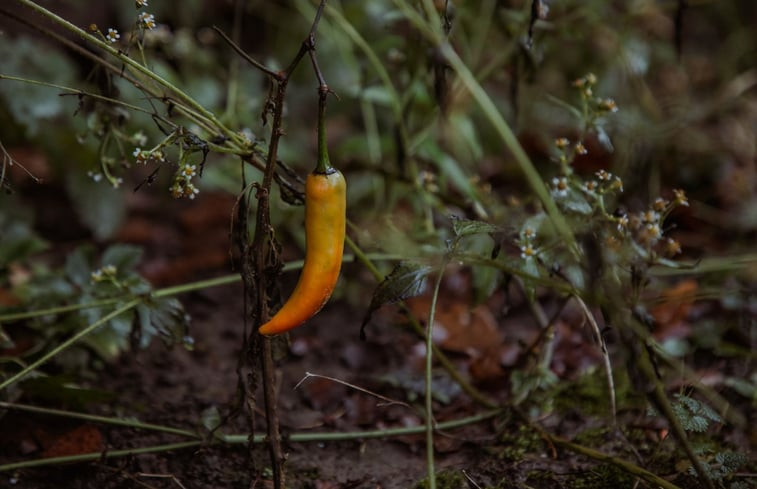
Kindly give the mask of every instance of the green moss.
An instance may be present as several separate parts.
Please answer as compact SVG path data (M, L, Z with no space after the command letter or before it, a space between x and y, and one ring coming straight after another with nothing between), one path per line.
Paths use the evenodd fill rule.
M570 487L574 489L605 489L609 487L616 489L634 488L636 482L636 478L613 465L609 464L603 464L590 468L583 472L571 474L569 477Z
M579 444L591 447L600 447L607 439L612 430L609 426L599 426L597 427L589 428L576 435L574 441Z
M436 473L436 485L437 489L457 489L468 486L466 480L461 471L453 469L448 469ZM428 479L423 479L414 486L414 489L425 489L429 487L428 483Z
M505 433L501 438L500 442L503 446L499 448L497 454L501 459L514 461L521 460L526 453L537 452L543 450L542 441L538 434L525 425L519 425L516 433Z

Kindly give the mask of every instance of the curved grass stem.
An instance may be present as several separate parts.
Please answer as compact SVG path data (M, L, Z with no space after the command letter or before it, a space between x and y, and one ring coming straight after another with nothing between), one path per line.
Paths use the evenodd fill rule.
M183 442L150 446L131 449L113 450L58 457L54 457L17 462L0 465L0 473L19 469L78 462L82 462L144 454L165 452L202 446L204 441L195 440ZM426 429L425 425L390 429L332 433L294 433L288 436L289 442L317 442L359 440L374 438L389 438L423 433ZM437 424L438 429L449 430L484 421L500 414L502 410L492 410L479 414ZM262 434L255 435L251 440L248 434L220 435L216 440L222 443L231 445L252 443L259 444L265 442L266 436Z

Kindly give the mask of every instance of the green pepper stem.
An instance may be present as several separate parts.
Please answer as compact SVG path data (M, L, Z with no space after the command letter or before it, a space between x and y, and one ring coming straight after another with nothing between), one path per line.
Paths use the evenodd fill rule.
M328 153L325 123L325 117L326 99L330 90L327 85L321 84L319 88L318 125L318 158L316 167L313 173L322 174L327 174L331 173L335 170L330 163Z

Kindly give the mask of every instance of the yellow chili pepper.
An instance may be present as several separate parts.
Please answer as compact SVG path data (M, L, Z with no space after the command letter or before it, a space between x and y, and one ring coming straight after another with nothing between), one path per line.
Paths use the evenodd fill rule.
M303 268L298 282L292 294L279 311L266 323L258 331L266 336L285 332L300 325L318 312L329 299L338 279L342 260L346 222L346 182L341 172L331 166L326 149L324 115L325 93L323 93L319 107L318 142L318 163L315 170L307 177L305 188L305 221L306 253Z
M306 233L306 252L304 264L300 278L291 296L273 318L259 329L260 334L269 335L281 333L296 327L316 314L327 302L336 284L340 271L345 234L346 192L346 184L343 175L337 170L332 168L330 173L314 172L307 176L305 197L306 215L305 223Z

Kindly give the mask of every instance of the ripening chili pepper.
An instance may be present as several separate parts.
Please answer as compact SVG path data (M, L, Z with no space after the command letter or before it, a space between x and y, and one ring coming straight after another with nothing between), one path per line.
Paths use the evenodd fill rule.
M260 327L259 332L265 335L282 333L298 326L316 314L327 302L336 284L340 270L345 236L346 216L346 182L341 172L331 166L326 149L322 101L319 107L318 162L316 168L307 178L305 188L305 221L306 253L303 268L298 282L292 294L279 311L266 323Z

